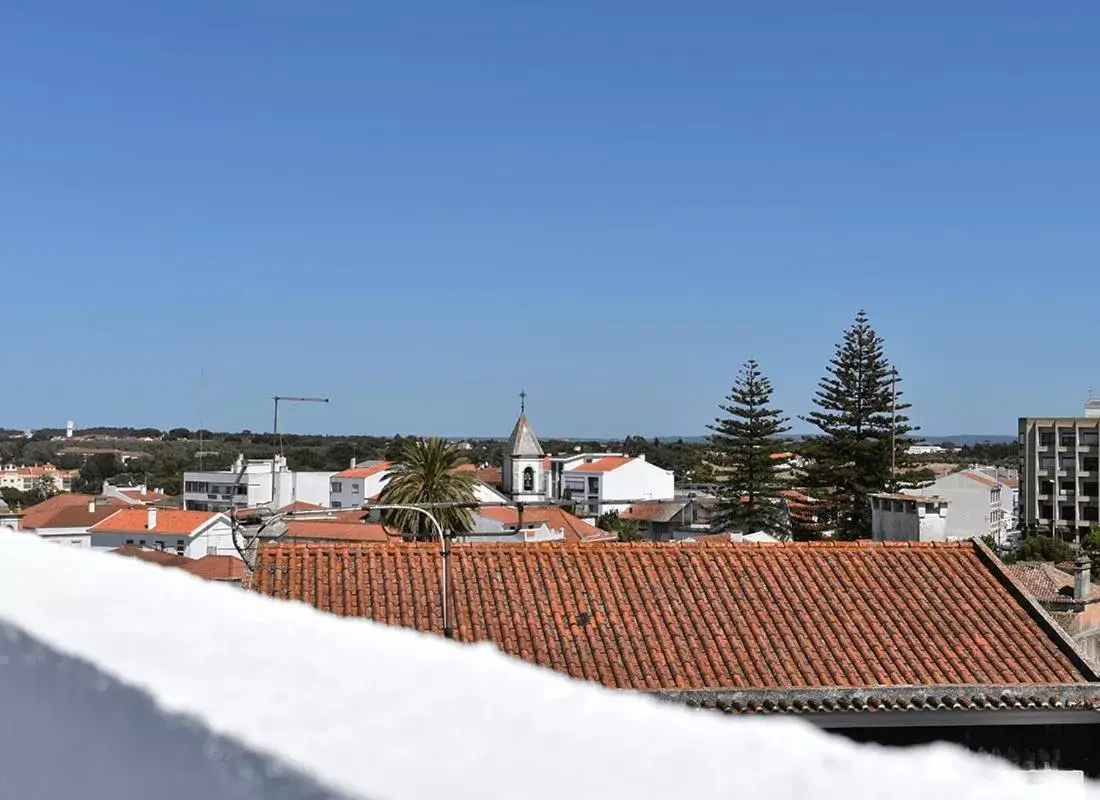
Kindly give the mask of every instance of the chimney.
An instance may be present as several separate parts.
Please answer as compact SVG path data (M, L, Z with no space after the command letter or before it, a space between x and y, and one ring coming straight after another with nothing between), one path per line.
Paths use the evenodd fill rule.
M1089 599L1091 585L1090 560L1083 553L1076 558L1075 565L1074 600L1078 602L1084 602Z
M353 456L350 460L350 467L348 468L354 469L356 466L356 460Z
M157 510L155 506L150 505L147 509L147 530L153 530L156 528L157 516Z
M95 512L96 508L96 503L94 497L88 501L88 511L90 514Z

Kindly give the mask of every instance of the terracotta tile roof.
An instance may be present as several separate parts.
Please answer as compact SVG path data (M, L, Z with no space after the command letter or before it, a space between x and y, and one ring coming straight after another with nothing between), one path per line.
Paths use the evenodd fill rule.
M69 505L54 509L53 513L45 516L37 516L32 519L33 525L27 525L27 514L21 521L21 530L33 530L40 533L47 533L52 530L71 528L76 529L88 529L120 512L122 507L114 504L97 505L94 510L90 511L85 503L77 505Z
M1018 478L1004 477L1000 479L1001 483L1010 488L1015 489L1019 488L1019 482Z
M618 468L634 460L632 457L620 456L606 456L590 462L584 462L569 470L572 472L608 472Z
M490 467L478 469L476 475L477 479L490 486L499 487L503 481L502 469L497 467Z
M151 504L170 500L171 496L164 493L153 491L142 492L138 490L122 490L120 493L132 500L139 503Z
M216 512L170 509L157 509L156 522L152 532L173 535L190 535L219 516ZM149 510L144 508L125 508L92 527L92 532L148 533L147 521Z
M325 507L318 504L311 503L304 501L297 500L286 505L278 510L282 512L309 511L313 511L322 509Z
M998 481L988 476L982 474L969 471L965 471L960 473L963 477L989 487L995 487L1000 485Z
M97 500L96 496L88 494L62 493L25 509L20 528L36 529L42 527L49 527L54 516L62 509L80 508L87 509L89 503L94 502L111 507L116 511L123 506L123 501L112 499L105 502Z
M370 465L357 467L342 471L333 476L334 479L365 478L371 477L380 473L387 471L391 466L390 462L383 461Z
M1024 590L1028 595L1040 603L1055 602L1071 603L1073 598L1074 577L1053 564L1044 562L1018 562L1004 567L1008 573ZM1100 601L1100 587L1092 583L1090 590L1090 599Z
M566 542L616 541L616 534L601 529L558 507L524 507L523 522L524 526L544 524L555 530L563 530ZM483 507L476 510L477 514L493 519L505 526L515 526L519 524L519 513L516 507L501 507Z
M244 562L239 558L229 555L206 555L197 559L183 558L185 563L174 565L191 574L206 580L240 582L244 579L247 572Z
M477 472L478 468L473 464L468 463L464 463L454 468L451 472Z
M286 522L287 529L286 538L296 540L343 542L391 542L394 538L387 535L382 525L375 523L333 521L329 520L290 520Z
M971 542L941 544L804 543L794 544L461 544L454 547L451 568L456 639L464 642L491 641L504 652L573 676L618 688L648 690L1009 685L1079 683L1100 679L1057 627L1021 596L996 559ZM437 544L373 545L268 544L261 548L253 587L265 595L308 602L334 613L440 633L440 558Z
M107 551L118 556L129 557L167 567L178 567L194 560L185 556L181 556L171 552L160 550L127 545Z
M672 501L660 503L648 503L631 506L620 514L620 518L641 521L666 523L670 521L683 511L689 504L685 501Z

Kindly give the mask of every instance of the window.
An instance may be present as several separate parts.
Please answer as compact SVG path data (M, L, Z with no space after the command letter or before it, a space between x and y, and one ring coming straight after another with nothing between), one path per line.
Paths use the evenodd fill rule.
M1042 447L1046 447L1053 446L1055 439L1053 431L1048 432L1040 432L1039 437L1039 445Z
M594 503L590 503L588 506L588 512L591 514L598 514L598 505Z
M526 467L523 471L523 492L532 492L534 489L534 470L530 467Z
M360 494L360 484L352 482L351 486L351 490L352 494Z
M71 539L70 541L70 545L73 546L77 547L81 546L82 543L80 539Z
M588 477L588 490L589 494L595 495L599 493L599 479L595 477Z
M1100 460L1096 457L1085 457L1081 459L1081 470L1090 472L1097 471Z
M1074 432L1063 432L1060 434L1059 441L1061 447L1073 447L1076 445Z
M132 539L126 539L125 542L126 545L132 545L134 544L134 540Z
M146 541L145 539L141 539L140 541L139 539L139 545L144 547L146 545Z
M334 508L341 508L343 504L339 501L332 501L331 506Z
M1079 443L1083 446L1095 446L1100 444L1100 431L1094 430L1081 430L1079 433Z
M337 481L333 481L330 485L330 489L332 493L341 493L343 489L342 488L342 483Z

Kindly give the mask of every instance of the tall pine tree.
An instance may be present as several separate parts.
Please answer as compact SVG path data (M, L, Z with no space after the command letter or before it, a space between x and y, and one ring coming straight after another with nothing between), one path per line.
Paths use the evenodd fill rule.
M911 406L901 400L900 380L894 367L884 354L884 341L871 326L865 312L861 310L839 344L815 395L814 402L817 408L802 419L818 428L821 434L807 441L803 453L811 459L807 469L807 485L818 499L825 501L819 517L824 525L834 527L840 539L870 538L871 516L868 495L875 492L894 491L922 477L911 470L911 462L905 455L909 444L906 435L918 429L911 426L905 412ZM895 453L891 459L891 442Z
M741 369L726 401L720 408L728 416L718 419L707 428L715 432L709 439L717 456L720 493L720 519L728 527L748 532L763 531L786 538L787 530L783 517L780 494L784 484L779 469L783 462L775 457L785 450L782 435L790 430L781 411L770 407L773 389L769 379L762 375L755 360L749 360Z

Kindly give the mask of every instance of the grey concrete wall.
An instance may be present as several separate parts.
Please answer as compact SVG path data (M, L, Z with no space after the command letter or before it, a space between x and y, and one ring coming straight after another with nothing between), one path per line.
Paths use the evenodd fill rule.
M148 696L109 677L87 663L56 652L11 625L0 623L0 797L4 800L154 800L316 800L343 797L283 763L217 735L196 722L161 711Z

